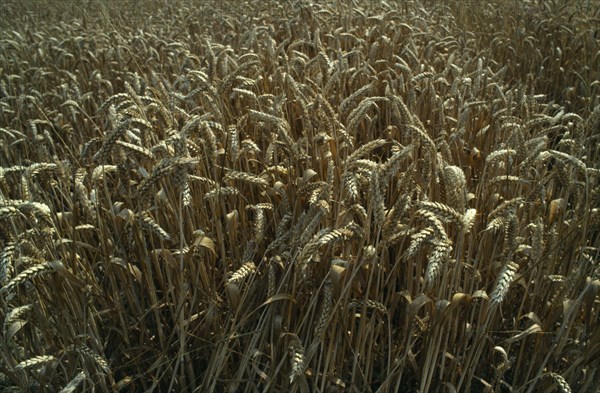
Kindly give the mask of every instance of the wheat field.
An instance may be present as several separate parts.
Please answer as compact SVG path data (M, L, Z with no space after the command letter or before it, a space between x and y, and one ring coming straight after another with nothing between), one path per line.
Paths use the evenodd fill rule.
M6 0L0 6L0 387L5 392L441 392L597 392L600 364L600 4L597 0L511 1L364 0L360 1L249 0L244 2L175 0L51 2Z

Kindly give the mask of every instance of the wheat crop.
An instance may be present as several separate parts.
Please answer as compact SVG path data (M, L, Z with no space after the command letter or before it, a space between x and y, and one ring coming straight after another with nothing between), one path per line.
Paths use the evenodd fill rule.
M595 392L600 375L600 57L600 4L598 0L530 1L370 1L207 1L175 0L52 2L27 0L2 2L0 24L0 220L0 390L30 392L520 392Z

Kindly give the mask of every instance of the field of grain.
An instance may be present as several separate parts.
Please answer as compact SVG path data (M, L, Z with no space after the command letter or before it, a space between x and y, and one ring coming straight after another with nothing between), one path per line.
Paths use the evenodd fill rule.
M53 2L2 0L0 10L0 388L4 392L436 392L596 392L600 370L600 0L513 1L403 0L321 1L287 0L209 1L167 0Z

